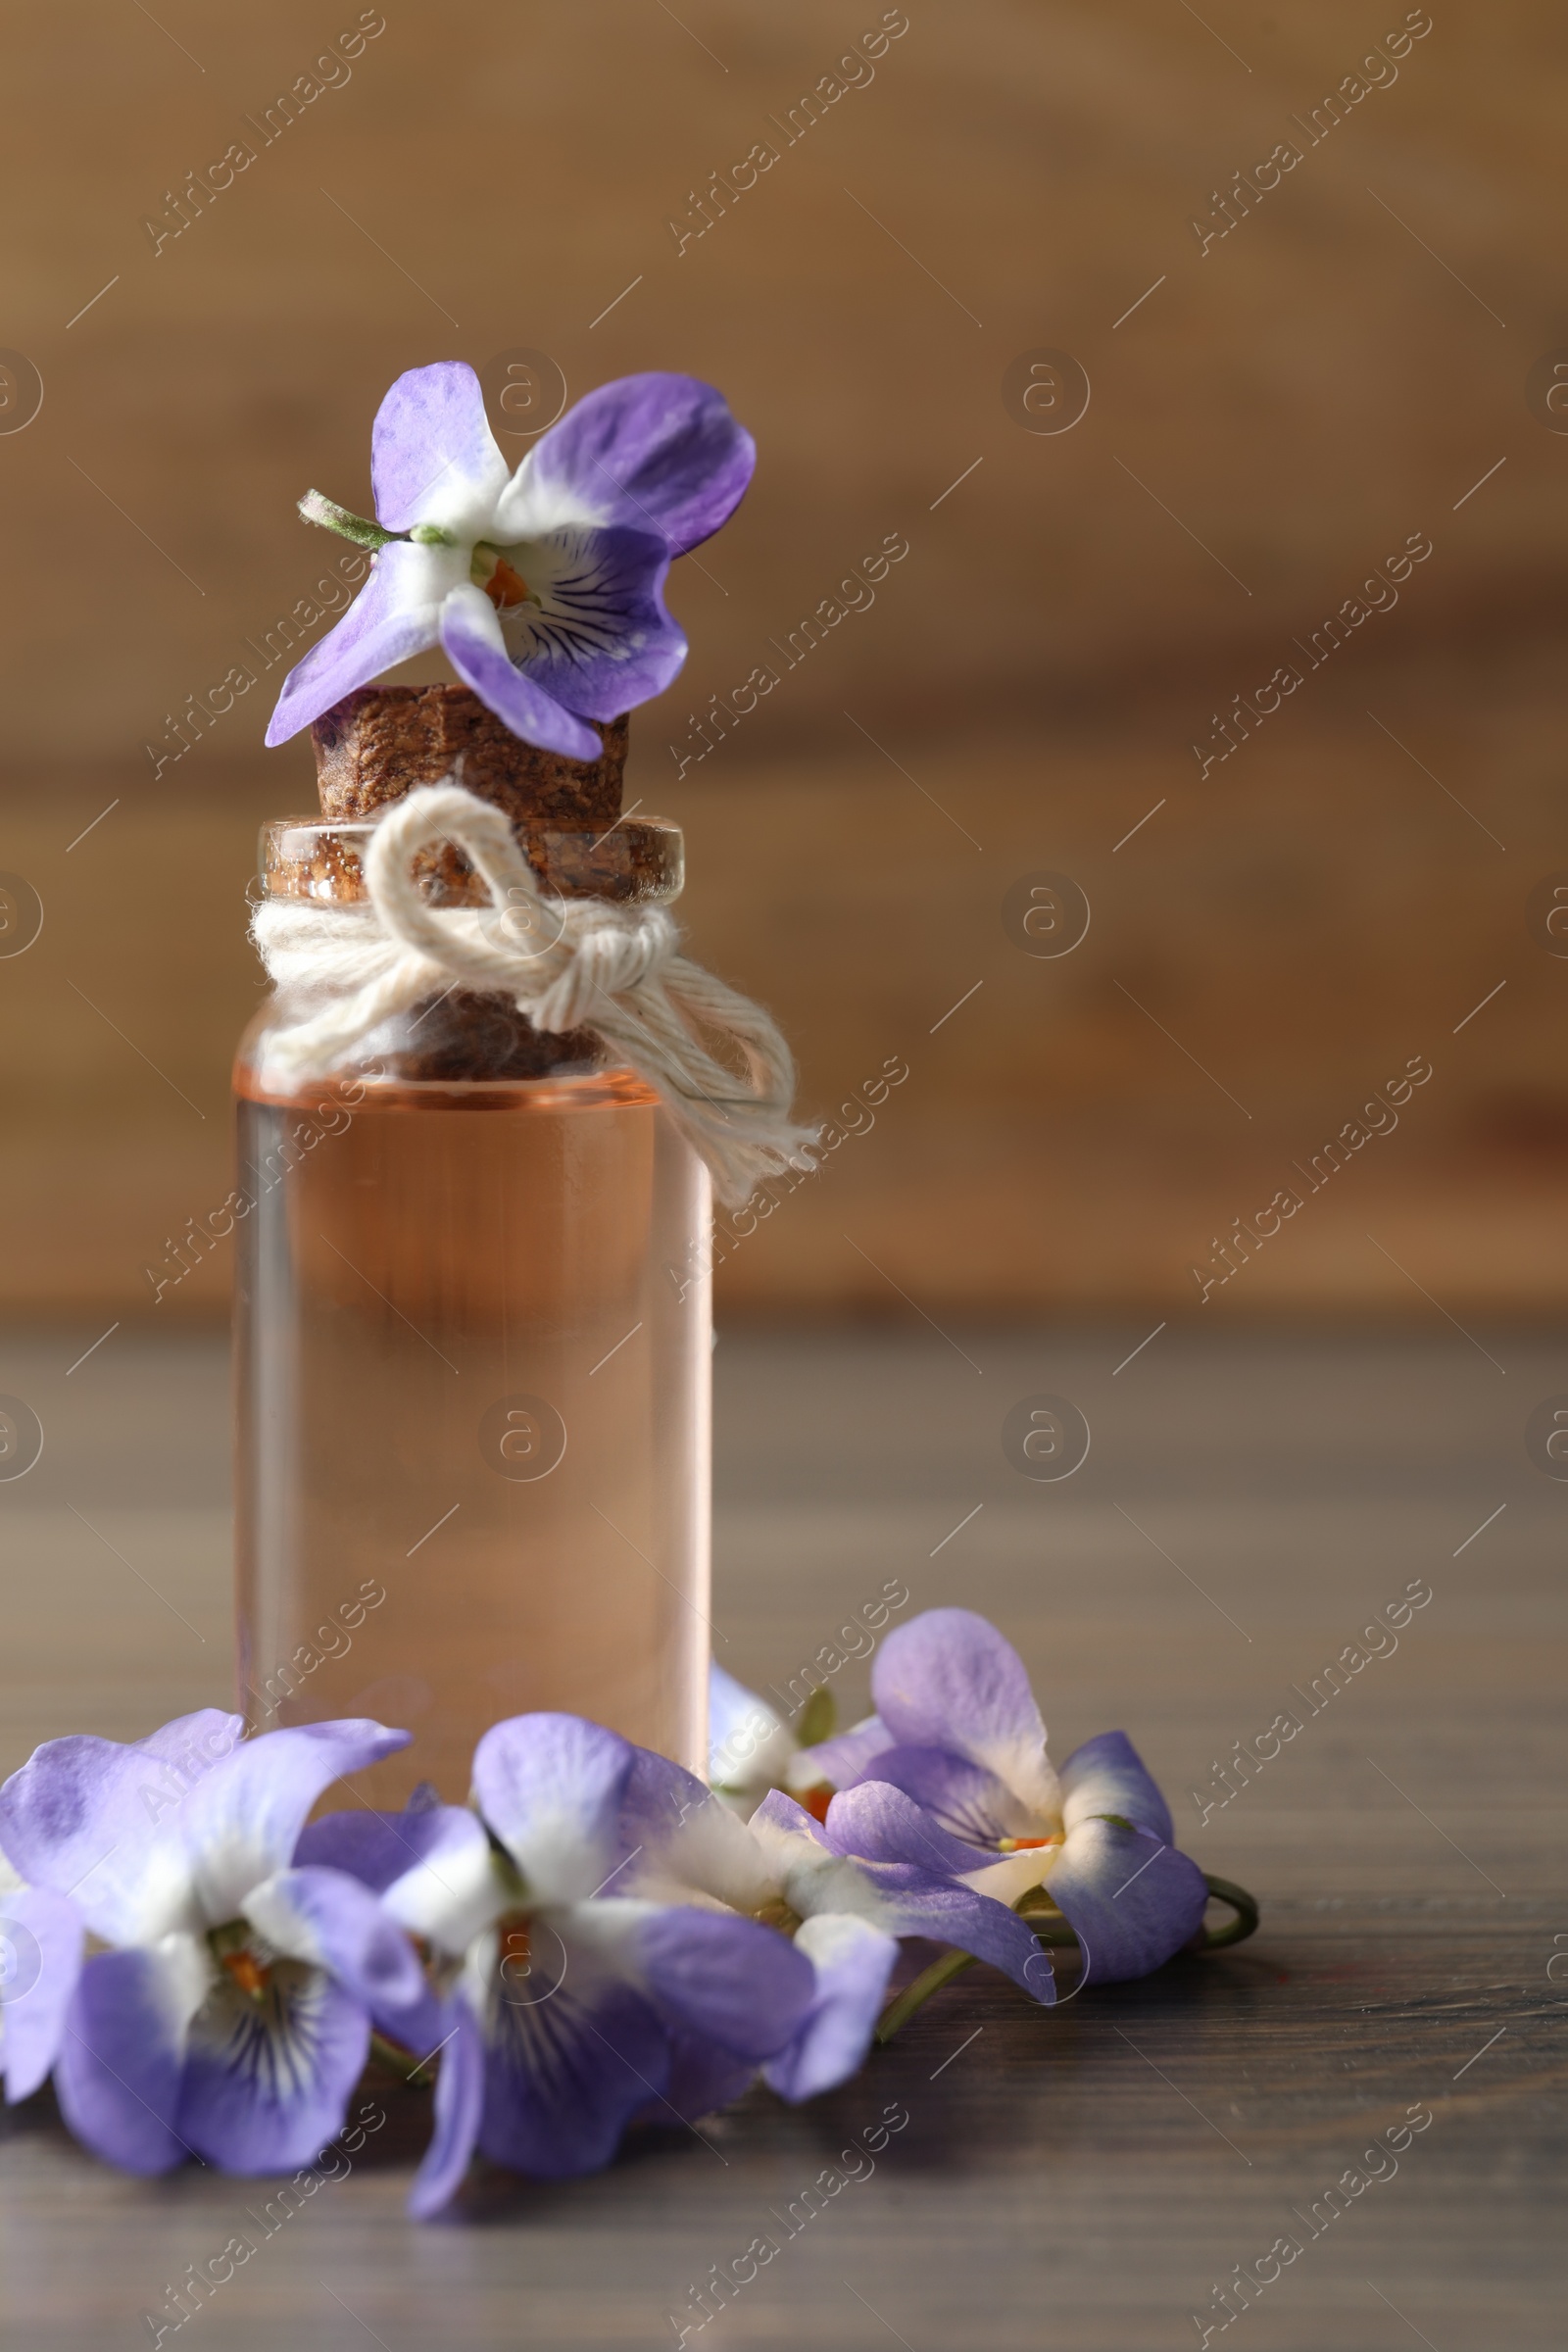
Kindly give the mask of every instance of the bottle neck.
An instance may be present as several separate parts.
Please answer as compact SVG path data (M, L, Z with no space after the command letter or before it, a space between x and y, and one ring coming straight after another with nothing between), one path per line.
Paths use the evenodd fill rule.
M514 830L542 892L569 899L595 897L626 904L671 903L685 883L682 829L665 818L640 815L610 820L610 826L537 824ZM368 903L365 866L375 819L334 820L314 816L274 819L261 828L258 884L264 897L342 905ZM422 894L436 906L484 908L491 903L487 887L458 851L446 844L420 854L414 866Z
M684 847L680 827L659 817L619 813L627 730L624 717L598 729L605 749L598 762L577 763L519 741L465 687L358 689L313 727L321 814L271 821L261 830L259 882L262 898L335 906L370 904L368 864L371 837L392 807L422 785L451 782L503 809L545 899L600 898L628 906L670 903L684 884ZM451 988L397 1013L357 1050L353 1066L378 1078L410 1082L508 1082L597 1071L606 1065L598 1037L588 1028L564 1034L537 1030L506 996ZM485 909L493 903L487 886L455 844L439 840L416 854L411 870L419 894L434 907ZM243 1056L265 1062L266 1013Z

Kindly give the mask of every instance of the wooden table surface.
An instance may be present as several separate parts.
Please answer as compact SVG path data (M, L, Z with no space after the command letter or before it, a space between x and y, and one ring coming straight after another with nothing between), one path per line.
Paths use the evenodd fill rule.
M1259 2352L1494 2351L1561 2343L1568 1955L1561 1696L1567 1495L1524 1451L1530 1409L1568 1385L1568 1348L1540 1333L1458 1331L1438 1317L1405 1337L1165 1332L1117 1372L1143 1332L726 1334L719 1348L715 1617L725 1661L746 1679L789 1674L890 1576L906 1581L914 1607L963 1600L994 1616L1029 1659L1058 1755L1095 1730L1125 1726L1160 1779L1194 1855L1259 1893L1264 1925L1250 1944L1038 2012L988 1971L959 1980L842 2091L793 2111L760 2090L698 2132L648 2132L601 2178L551 2187L489 2173L442 2224L414 2228L400 2211L423 2118L414 2093L376 2089L387 2119L346 2173L276 2228L176 2339L248 2352L650 2346L691 2343L912 2352L1157 2352L1209 2338ZM29 1399L48 1433L36 1470L0 1490L7 1601L0 1656L0 1766L67 1728L128 1738L227 1690L226 1405L220 1345L115 1337L67 1376L91 1333L42 1335L0 1355L0 1388ZM147 2344L168 2284L256 2226L268 2189L194 2169L157 2184L117 2177L72 2145L44 2094L0 2123L0 2342L36 2352ZM1198 1819L1217 1760L1263 1730L1411 1579L1434 1598L1229 1806ZM1034 1390L1070 1396L1095 1433L1089 1461L1059 1485L1018 1477L999 1446L1006 1408ZM1303 2250L1222 2336L1213 2290L1286 2235ZM778 2254L700 2334L691 2290L765 2234ZM828 2168L843 2185L790 2237L778 2218ZM1394 2162L1363 2153L1413 2107L1433 2120ZM1312 2210L1349 2167L1382 2173L1330 2221ZM855 2151L888 2108L908 2119L871 2163ZM851 1713L863 1701L864 1667L838 1677Z

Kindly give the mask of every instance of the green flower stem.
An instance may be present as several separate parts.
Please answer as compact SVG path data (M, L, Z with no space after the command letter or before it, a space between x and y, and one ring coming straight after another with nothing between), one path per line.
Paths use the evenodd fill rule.
M411 2071L410 2060L412 2054L372 2030L370 2040L370 2053L390 2070L416 2088L426 2089L432 2088L436 2078L423 2062L416 2062Z
M973 1962L973 1956L955 1951L936 1961L889 2003L878 2024L875 2037L879 2043L887 2043L927 2000ZM1030 1888L1014 1907L1033 1931L1037 1941L1046 1946L1076 1946L1077 1938L1060 1912L1047 1901L1030 1910L1022 1907L1040 1892Z
M373 520L358 515L313 488L298 502L298 512L305 520L330 530L372 552L377 552L397 534L389 533Z
M886 2044L930 1996L974 1963L973 1956L955 1950L933 1963L893 2000L884 2012L876 2028L875 2037L879 2044Z
M1078 1938L1073 1930L1057 1915L1024 1914L1026 1921L1033 1929L1038 1942L1045 1946L1059 1948L1078 1948Z
M1257 1900L1247 1889L1232 1882L1205 1872L1205 1882L1212 1897L1230 1905L1236 1916L1218 1930L1203 1929L1200 1949L1212 1950L1239 1943L1251 1936L1257 1930L1260 1915Z

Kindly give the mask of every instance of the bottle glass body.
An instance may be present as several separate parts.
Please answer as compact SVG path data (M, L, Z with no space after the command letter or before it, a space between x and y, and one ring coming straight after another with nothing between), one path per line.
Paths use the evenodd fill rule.
M304 1085L274 1083L267 1046L277 1016L265 1009L243 1043L236 1067L239 1203L236 1301L238 1646L242 1706L254 1731L338 1716L369 1716L416 1733L414 1747L355 1781L369 1802L399 1805L421 1781L463 1802L474 1741L497 1719L541 1708L583 1714L703 1772L709 1630L710 1207L707 1170L640 1077L593 1061L591 1040L543 1040L502 1000L461 996L427 1004L366 1042L350 1065Z

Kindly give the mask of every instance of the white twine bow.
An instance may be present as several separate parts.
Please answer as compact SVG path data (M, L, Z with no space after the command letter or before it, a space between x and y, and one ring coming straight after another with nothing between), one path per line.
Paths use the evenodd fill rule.
M766 1175L808 1166L817 1130L792 1123L795 1065L782 1035L766 1011L678 954L679 932L667 910L589 899L545 899L503 811L452 782L417 789L390 807L375 826L366 861L368 906L266 899L253 909L252 937L278 994L283 1020L265 1040L266 1069L289 1082L335 1070L382 1022L450 986L506 996L539 1031L595 1031L612 1057L652 1085L712 1174L720 1200L738 1206ZM416 854L442 839L461 848L491 891L489 909L436 908L421 896L412 872ZM699 1026L744 1059L744 1079L716 1058L700 1040Z

